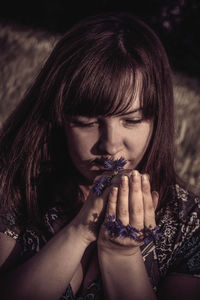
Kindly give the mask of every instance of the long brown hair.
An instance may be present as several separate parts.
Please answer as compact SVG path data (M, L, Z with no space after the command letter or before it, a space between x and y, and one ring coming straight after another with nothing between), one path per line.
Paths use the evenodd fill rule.
M75 170L68 154L63 127L68 115L85 115L89 116L106 115L113 115L126 111L131 104L137 91L137 81L139 73L142 79L141 98L140 100L144 118L153 120L154 124L153 135L147 150L138 168L141 172L149 172L153 188L160 193L160 206L166 199L165 195L169 186L175 183L176 177L174 166L174 130L173 95L170 68L166 54L160 41L150 28L131 14L125 13L110 13L87 18L81 21L65 34L54 49L36 80L23 99L2 127L0 136L1 198L0 205L18 213L23 210L24 218L34 224L39 224L43 214L53 200L51 194L54 181L59 181L64 177L75 176Z

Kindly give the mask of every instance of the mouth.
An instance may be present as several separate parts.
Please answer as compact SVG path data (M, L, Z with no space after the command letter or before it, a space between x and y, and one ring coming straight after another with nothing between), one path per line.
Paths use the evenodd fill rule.
M96 167L98 168L91 169L90 172L94 174L102 174L106 172L108 172L108 170L104 168L102 168Z
M105 172L108 173L115 171L119 171L123 169L123 170L127 169L128 165L127 164L127 159L126 161L123 157L119 157L121 158L115 160L111 158L98 158L93 161L91 166L90 171L94 174L101 174ZM124 168L125 164L127 166Z
M97 158L91 163L98 166L102 166L100 167L105 168L105 162L109 161L116 162L117 162L121 160L125 161L127 164L128 160L127 160L123 157L122 156L118 158L107 157Z
M93 162L93 164L98 166L103 167L106 160L106 158L96 158Z
M97 159L95 160L94 160L91 166L90 171L96 173L102 173L108 170L105 168L104 162L105 164L105 159Z

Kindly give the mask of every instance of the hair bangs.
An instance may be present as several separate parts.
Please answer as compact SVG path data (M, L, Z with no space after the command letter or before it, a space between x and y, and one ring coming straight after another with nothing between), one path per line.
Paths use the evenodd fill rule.
M119 58L114 61L111 59L101 64L99 62L90 64L84 67L78 75L72 82L70 88L66 94L64 109L65 115L82 115L92 117L103 115L104 116L108 116L121 114L127 111L132 105L141 89L138 84L138 71L133 69L126 58L126 65L124 62L125 58Z
M158 106L157 102L158 95L157 86L155 80L153 76L152 77L150 72L148 72L145 68L141 70L140 91L140 102L144 119L153 119L157 116L158 110Z

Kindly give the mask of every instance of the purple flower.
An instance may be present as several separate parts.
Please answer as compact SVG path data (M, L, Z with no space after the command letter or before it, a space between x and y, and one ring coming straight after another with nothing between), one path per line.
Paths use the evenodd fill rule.
M118 235L117 236L121 237L119 238L123 238L127 237L127 230L126 226L123 225L120 219L119 218L116 222L116 226Z
M104 167L110 170L117 171L122 170L126 163L126 160L122 157L117 160L107 159L106 159L104 163Z
M143 236L143 233L141 236L141 231L140 231L133 227L129 225L125 226L122 223L120 219L119 219L116 221L114 221L114 216L109 216L106 219L106 223L105 221L104 226L109 235L113 238L120 237L120 238L124 238L129 237L137 241L138 241L142 240Z
M114 221L115 217L113 216L107 216L106 218L106 222L102 225L106 228L105 229L112 238L117 237L118 235L118 234L116 226L116 222Z
M141 231L138 230L130 225L128 225L126 226L127 230L127 236L128 236L133 239L137 241L138 240L140 240Z
M100 196L102 193L104 189L107 185L107 177L103 176L99 178L98 178L95 183L92 189L93 193L98 196Z
M106 217L106 221L109 222L114 222L115 218L115 216L113 215L109 215Z
M155 241L159 240L162 234L161 232L158 232L159 228L159 226L154 227L156 228L150 229L146 229L145 234L144 244L147 245L149 242L154 241Z
M97 179L93 186L92 190L95 195L100 196L103 192L105 188L111 184L111 181L115 174L114 174L107 176L103 176ZM115 160L110 159L106 159L104 163L105 168L106 168L115 172L120 170L123 169L124 165L126 164L126 160L122 157L120 159L113 161Z
M146 246L149 242L158 240L160 238L161 234L162 233L158 232L159 228L158 226L152 229L145 228L145 230L139 230L135 228L130 225L124 226L119 218L116 222L114 216L107 216L106 219L105 223L103 225L105 229L112 238L118 238L116 237L124 238L128 237L134 240L139 242L143 241Z

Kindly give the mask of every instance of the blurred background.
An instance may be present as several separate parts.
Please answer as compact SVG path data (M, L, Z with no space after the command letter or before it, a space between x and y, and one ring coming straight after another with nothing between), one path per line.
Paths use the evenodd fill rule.
M172 68L175 100L176 124L176 139L177 151L176 166L178 174L188 184L189 188L198 193L200 192L200 140L199 136L200 130L200 9L200 0L194 0L115 0L56 0L14 1L9 0L0 3L0 126L22 97L25 91L31 84L47 58L56 42L64 32L79 20L87 16L109 11L131 11L151 26L158 35L166 48Z

